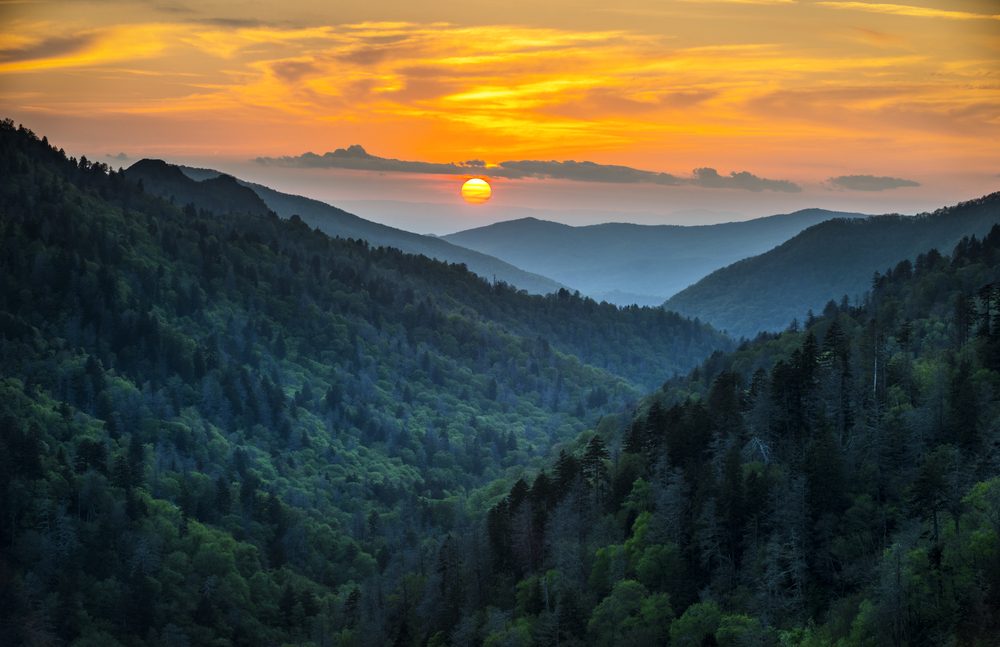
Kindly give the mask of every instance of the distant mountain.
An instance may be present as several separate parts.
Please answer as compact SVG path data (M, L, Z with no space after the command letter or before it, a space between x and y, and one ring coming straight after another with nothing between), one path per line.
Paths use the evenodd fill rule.
M883 271L905 259L913 260L928 249L950 250L965 236L986 234L1000 219L1000 192L982 198L918 216L885 215L853 220L835 219L813 226L769 252L733 264L715 272L667 300L665 306L680 313L698 317L735 336L751 336L762 330L774 331L784 328L796 317L802 318L809 309L819 312L829 300L860 295L870 288L874 272Z
M456 201L445 202L425 202L378 199L350 200L339 199L335 202L339 207L364 218L407 230L441 236L461 230L474 228L501 221L529 218L569 223L579 226L612 222L627 222L639 224L660 224L666 221L679 225L697 225L726 222L742 217L739 212L691 208L662 208L656 211L637 211L609 208L530 207L490 201L482 204L471 205Z
M768 250L806 228L823 221L839 217L854 218L864 214L836 212L819 209L808 209L789 214L772 216L748 221L696 226L644 225L613 223L577 227L529 218L509 221L444 236L450 242L497 257L532 272L539 273L576 288L593 298L619 304L655 305L713 271L736 261Z
M172 166L176 173L171 174L175 183L151 185L146 181L146 189L164 197L180 194L178 175L188 180L188 187L217 182L224 177L256 196L268 208L285 219L297 214L304 222L332 236L364 240L374 246L394 247L408 253L419 254L441 261L466 265L469 270L488 280L499 280L534 294L545 294L558 291L563 285L543 276L522 270L497 258L465 248L436 237L417 234L366 220L348 212L323 202L301 196L283 193L262 185L232 178L215 170L176 166ZM127 170L125 175L135 178L151 169L160 171L160 165L171 166L158 160L143 160ZM169 191L159 189L168 186Z

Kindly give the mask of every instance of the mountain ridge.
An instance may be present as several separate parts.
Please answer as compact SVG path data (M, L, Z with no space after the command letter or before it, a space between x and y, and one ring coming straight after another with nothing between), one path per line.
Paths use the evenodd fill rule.
M376 246L393 247L405 252L419 254L442 261L463 264L476 274L488 280L500 280L534 294L553 293L566 286L541 275L529 272L494 257L461 247L442 239L414 233L370 221L332 205L311 198L284 193L263 185L246 181L219 171L170 164L161 160L143 160L126 169L126 175L137 179L147 174L149 169L162 169L160 165L146 162L157 162L176 168L180 174L191 182L188 186L204 204L215 204L205 200L200 186L205 182L215 183L220 178L232 178L221 182L223 187L233 183L254 194L263 206L284 218L297 215L310 225L330 235L365 240ZM181 184L172 173L172 182L165 187L154 182L152 189L161 188L160 195L169 196L169 190L180 191ZM252 212L259 213L259 208Z
M859 297L868 289L873 275L905 259L911 261L930 249L952 249L964 236L983 235L1000 219L1000 192L913 216L888 214L859 219L832 219L810 227L773 249L717 270L665 301L663 306L690 316L696 316L736 336L752 336L758 332L780 330L796 318L804 318L810 309L819 312L829 300Z
M700 225L653 225L615 222L576 226L528 217L493 224L444 236L446 240L504 259L515 265L572 285L588 296L620 304L659 305L670 296L710 273L734 261L768 250L816 222L836 217L861 217L865 214L811 208L744 221Z
M125 171L125 176L136 181L142 180L144 190L165 198L172 202L180 202L179 207L191 202L205 210L220 213L247 213L255 215L265 215L268 211L268 206L253 191L241 186L231 175L221 174L195 183L176 166L162 160L146 158L133 164Z

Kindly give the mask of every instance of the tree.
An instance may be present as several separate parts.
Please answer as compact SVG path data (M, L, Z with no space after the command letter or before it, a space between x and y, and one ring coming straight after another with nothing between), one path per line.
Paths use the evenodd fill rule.
M719 647L748 647L768 644L768 636L759 619L743 614L723 615L715 634L715 638Z
M226 515L231 511L232 505L232 496L229 482L222 475L216 480L215 487L215 498L216 508L220 515Z
M633 580L623 580L616 583L610 594L599 603L592 613L587 628L590 644L612 647L618 645L653 646L665 643L673 615L668 596L664 594L649 595L648 591L639 583Z
M920 516L925 518L929 517L932 522L933 534L933 541L937 542L939 535L939 511L948 504L950 489L950 475L958 458L955 448L945 445L937 447L927 454L919 469L916 477L911 488L911 501L915 510Z
M700 647L704 645L716 644L715 635L722 621L722 615L716 603L712 601L706 601L691 605L682 616L673 622L670 627L670 634L671 644L680 647Z
M958 444L967 450L974 450L979 444L979 409L976 392L973 386L971 364L967 359L963 358L953 372L949 386L949 404L948 427L949 435L947 440Z
M608 480L608 471L606 463L610 455L602 439L595 434L588 443L583 457L581 461L581 471L587 484L591 487L594 493L595 501L603 502Z
M558 495L560 499L564 497L568 494L569 490L580 474L580 463L575 457L561 449L555 468L556 486Z

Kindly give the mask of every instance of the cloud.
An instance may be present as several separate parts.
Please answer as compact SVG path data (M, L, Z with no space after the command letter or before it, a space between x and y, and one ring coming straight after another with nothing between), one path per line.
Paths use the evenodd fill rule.
M157 119L158 128L138 127L114 145L104 136L90 147L127 146L140 134L189 153L226 149L248 156L316 149L316 133L339 142L397 141L398 150L423 150L422 159L455 160L453 173L469 173L467 157L490 159L492 172L578 178L585 181L682 183L777 190L793 188L748 174L729 174L765 150L776 168L791 168L819 149L839 167L875 151L875 168L901 168L915 153L949 164L991 158L989 144L999 132L993 43L977 23L933 18L906 22L907 30L888 29L857 11L912 12L906 5L841 4L822 7L802 1L795 10L809 29L748 31L735 25L755 8L711 3L695 13L666 8L668 34L643 21L639 31L573 18L574 28L556 29L509 24L419 23L316 23L290 11L262 14L259 22L240 17L213 19L212 9L152 15L146 23L131 14L119 24L106 24L108 12L99 12L88 22L22 20L4 25L0 48L0 93L10 112L40 111L70 119L86 118L113 125L124 120ZM615 159L640 166L633 153L658 149L670 152L669 173L544 160ZM864 26L900 33L900 38L829 19L847 17ZM735 24L711 26L714 10L727 9L717 17ZM719 172L688 174L695 166L715 166ZM498 170L497 160L532 162ZM965 27L962 47L955 47L955 30Z
M71 36L46 38L21 47L0 49L0 62L20 62L43 58L47 58L70 55L84 49L92 44L95 38L95 34L84 34Z
M919 187L920 183L906 179L883 176L861 175L847 175L829 178L826 182L837 188L855 191L881 191L907 187Z
M481 171L482 164L457 163L435 163L419 161L407 161L390 158L384 158L371 155L361 146L356 144L319 155L309 152L296 157L286 156L277 158L267 157L257 157L255 162L265 165L304 168L333 168L370 171L441 174L453 175Z
M648 183L668 185L676 185L684 183L683 179L670 174L640 170L625 166L615 165L605 165L587 161L554 161L522 160L502 162L494 169L487 169L492 174L495 169L498 176L512 178L522 178L563 179L577 181L616 183Z
M60 36L32 34L30 32L10 37L8 42L15 42L17 46L0 49L0 74L11 72L28 72L64 68L83 68L104 65L125 60L134 63L140 59L149 58L162 52L166 45L164 39L166 35L180 29L169 25L137 26L133 25L108 28Z
M709 188L731 188L747 190L757 192L766 190L781 192L796 193L801 191L801 187L787 180L774 180L762 178L746 171L738 172L733 172L728 176L721 176L714 168L699 168L694 170L694 178L691 183L697 186Z
M194 21L200 24L209 25L227 28L252 28L269 26L268 24L260 20L254 19L227 17L214 17L210 18L200 18Z
M454 175L483 175L511 179L554 179L587 182L616 183L622 184L643 183L673 186L683 185L756 191L798 192L802 189L791 181L765 179L745 171L721 175L713 168L697 168L689 178L663 172L647 171L626 166L601 164L588 161L525 160L505 161L489 167L481 159L455 163L440 163L401 160L370 155L361 145L353 145L320 155L310 152L298 156L270 157L257 157L255 162L264 165L300 168L332 168L353 170Z
M272 70L276 76L285 81L291 83L297 82L301 78L306 75L316 73L319 68L315 63L307 61L296 61L279 61L271 65Z
M758 5L787 5L796 4L797 0L680 0L683 2L694 4L735 4Z
M927 7L897 4L860 2L854 1L822 1L815 4L831 8L855 10L901 16L935 18L954 20L1000 20L1000 14L984 14L964 11L946 10Z
M106 154L105 156L108 160L125 163L131 159L130 156L123 152L118 152L120 153L114 155L110 154Z
M154 3L154 8L161 12L169 14L188 14L195 13L195 10L184 4L176 2L161 2L157 3Z

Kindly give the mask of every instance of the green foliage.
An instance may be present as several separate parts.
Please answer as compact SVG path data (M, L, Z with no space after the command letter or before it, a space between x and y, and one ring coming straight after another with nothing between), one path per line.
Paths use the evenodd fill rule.
M753 337L761 331L783 331L793 319L804 320L809 312L819 312L830 298L842 295L853 300L862 296L885 268L906 259L911 269L917 256L933 248L949 250L970 235L984 236L999 220L1000 192L985 197L912 217L889 215L853 219L835 218L812 226L765 253L742 260L715 271L671 297L664 305L668 308L706 321L736 337Z
M719 647L751 647L768 644L772 641L758 619L745 615L739 614L737 615L727 615L723 616L715 633L715 638Z
M643 601L664 594L679 617L668 624L672 644L775 645L891 645L988 644L999 631L1000 501L994 448L1000 440L1000 384L995 349L1000 333L994 310L1000 278L1000 225L982 239L963 239L950 259L930 251L883 274L861 306L832 302L803 328L761 337L728 354L716 353L689 375L669 381L640 405L631 421L580 436L574 452L563 452L552 468L554 488L542 499L531 499L522 480L490 511L485 531L490 537L492 577L499 588L512 579L532 591L538 573L557 573L551 588L557 601L580 589L579 605L588 615L585 641L595 644L633 644L646 639L631 633L638 625ZM542 621L552 616L522 604L508 606L516 616Z
M537 298L478 280L462 268L321 235L294 218L178 210L98 164L72 160L6 121L0 129L0 557L0 638L4 643L421 645L682 644L894 645L989 644L1000 631L1000 478L995 449L1000 441L1000 228L960 243L950 258L930 251L879 276L861 304L831 303L801 327L710 355L689 374L669 380L636 406L638 390L662 372L635 349L676 347L696 355L719 339L708 329L642 309L609 309L567 293ZM667 342L672 330L693 333L687 341Z
M171 182L175 205L150 193L104 164L72 159L8 120L0 124L0 469L0 642L127 644L403 644L454 629L475 589L464 574L471 554L486 572L485 538L470 531L497 494L493 485L542 460L602 418L626 409L641 394L728 341L708 327L656 309L617 309L566 293L541 298L477 278L464 268L321 234L296 217L280 220L249 190L227 177L194 184L168 164L154 170ZM552 598L547 607L533 599L526 609L572 616L573 602ZM540 555L541 546L517 544L513 554ZM531 623L517 621L513 634L531 633ZM538 506L549 499L538 482Z
M624 644L640 646L662 644L669 630L673 612L666 594L650 595L643 585L633 580L622 580L616 583L611 593L596 606L588 623L588 632L591 644L608 647Z
M708 638L714 637L722 621L722 613L715 602L708 601L691 605L670 627L671 644L680 647L697 647L703 645ZM727 635L731 632L727 626Z
M448 263L463 264L480 277L499 280L534 294L544 294L558 291L561 286L550 278L522 270L493 256L480 253L466 247L451 244L443 238L413 233L361 218L329 204L301 196L286 194L258 184L237 180L239 184L250 189L272 210L284 219L299 216L306 223L333 237L361 239L376 247L392 247L410 254L421 255ZM225 175L213 170L184 167L183 173L193 179L202 182ZM164 187L163 195L175 195L171 187ZM134 165L125 171L130 176L139 169ZM138 173L148 191L150 186L145 180L145 173ZM186 181L186 190L190 190L192 184Z

